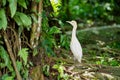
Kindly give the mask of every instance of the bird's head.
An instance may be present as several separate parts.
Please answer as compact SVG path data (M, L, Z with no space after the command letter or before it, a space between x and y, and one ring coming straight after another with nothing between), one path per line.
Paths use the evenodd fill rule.
M73 20L71 21L65 21L71 24L74 28L77 28L77 22Z

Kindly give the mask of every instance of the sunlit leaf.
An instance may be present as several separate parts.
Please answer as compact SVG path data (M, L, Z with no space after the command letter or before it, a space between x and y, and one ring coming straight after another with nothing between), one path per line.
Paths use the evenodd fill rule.
M7 20L6 16L5 11L4 9L0 9L0 29L4 28L3 29L5 30L7 26Z
M60 77L63 77L64 75L64 68L66 68L62 65L56 64L55 65L54 64L52 68L57 69L60 74Z
M26 15L23 13L19 13L20 19L21 19L24 26L28 26L31 25L31 18Z
M25 14L20 12L16 12L15 17L14 15L14 19L19 26L23 26L27 27L31 25L32 21L31 23L31 18Z
M9 2L9 6L11 14L11 18L12 17L15 15L17 8L17 0L8 0Z
M9 74L4 74L2 77L2 80L13 80L15 78L12 76L7 75Z
M13 80L13 77L9 76L10 77L7 77L3 80Z
M58 66L60 65L56 64L55 65L54 64L52 68L57 69L60 67Z
M31 24L31 18L27 16L27 15L23 13L17 12L16 15L18 15L21 20L23 25L26 26L32 25Z
M18 52L18 56L19 56L23 59L24 63L25 66L27 64L28 52L28 48L24 48L22 49Z
M24 8L27 9L27 6L25 0L19 0L17 1L19 5L20 5Z
M60 29L55 26L53 26L48 33L50 34L59 33L60 33Z
M19 16L17 15L15 15L14 18L15 22L20 26L23 25L23 24Z
M49 76L50 72L50 66L48 65L44 65L43 67L43 71L46 76Z
M35 48L33 51L33 56L36 56L38 53L37 49Z
M9 56L5 50L1 45L0 48L0 58L4 60L5 64L6 67L7 65L7 68L11 71L13 71L13 69L11 65L11 62Z

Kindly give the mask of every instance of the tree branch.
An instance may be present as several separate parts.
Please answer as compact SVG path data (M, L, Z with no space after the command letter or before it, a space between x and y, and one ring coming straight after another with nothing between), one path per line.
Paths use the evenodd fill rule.
M5 31L3 31L3 35L6 46L11 59L13 64L13 66L15 70L17 76L17 80L22 80L22 79L18 70L17 67L14 55L13 56L13 52L10 46L7 35Z

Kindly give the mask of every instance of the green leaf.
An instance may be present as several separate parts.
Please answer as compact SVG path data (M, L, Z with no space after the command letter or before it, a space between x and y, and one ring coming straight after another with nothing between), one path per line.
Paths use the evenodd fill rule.
M5 6L6 4L6 0L2 0L2 5Z
M35 47L33 51L33 56L36 56L38 53L37 49Z
M59 67L58 63L57 65L56 63L55 66L54 64L52 68L54 69L58 69Z
M20 50L18 54L18 56L19 56L23 59L24 63L25 66L27 64L28 52L28 48L24 48Z
M8 0L9 2L9 6L11 14L11 18L12 17L15 15L17 8L17 0Z
M14 18L15 22L17 23L19 27L18 28L18 35L20 36L24 28L23 29L23 24L20 18L18 18L20 17L15 15Z
M20 18L24 26L28 26L31 25L31 18L27 16L27 15L23 13L19 13Z
M0 29L2 29L3 27L4 31L7 27L7 20L6 16L5 11L4 9L0 9Z
M18 71L20 71L22 67L22 62L18 61L16 62Z
M7 77L3 80L13 80L13 77L9 76L10 77Z
M12 76L7 75L9 74L5 74L2 76L2 80L14 80L14 77Z
M2 61L0 64L0 68L4 68L6 66L4 62L3 64Z
M54 64L52 68L57 69L60 74L61 79L63 76L64 78L64 71L65 67L63 65L59 64L55 64L55 66Z
M60 29L55 26L53 26L48 33L51 34L60 33L61 32Z
M7 68L11 71L13 71L13 67L11 66L11 62L9 56L5 50L1 45L0 48L0 58L3 59L5 63L4 63L6 67L7 65ZM1 65L3 65L2 63Z
M25 14L20 12L16 12L14 19L18 25L28 27L26 26L30 26L32 22L31 23L31 18Z
M27 9L26 3L25 0L19 0L17 1L19 5L21 5L23 8Z
M65 49L69 49L69 44L70 44L68 39L70 39L65 35L61 35L60 38L60 44L61 46L67 48Z
M48 56L55 56L55 54L52 49L48 46L45 46L45 49Z
M14 19L15 21L18 25L19 26L23 25L23 24L18 14L17 16L15 13Z
M28 69L24 69L22 73L23 73L23 77L26 78L28 78L28 73L29 75Z
M50 72L50 66L48 65L44 65L43 67L43 71L46 76L49 76Z

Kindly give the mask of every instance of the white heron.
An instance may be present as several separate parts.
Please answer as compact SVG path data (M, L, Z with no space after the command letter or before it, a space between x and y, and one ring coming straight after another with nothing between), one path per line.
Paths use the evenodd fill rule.
M76 36L77 22L73 20L71 21L66 21L69 23L73 26L72 35L71 39L70 48L74 56L74 59L81 63L82 55L83 57L82 51L82 49L81 45L78 40Z

